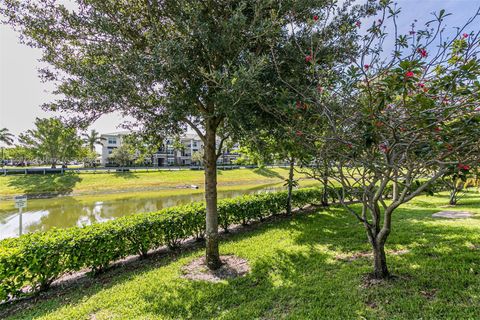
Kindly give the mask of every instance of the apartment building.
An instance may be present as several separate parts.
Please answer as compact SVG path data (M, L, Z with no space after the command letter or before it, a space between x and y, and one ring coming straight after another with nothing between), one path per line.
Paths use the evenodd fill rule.
M128 130L122 132L116 132L104 134L101 135L102 146L102 150L100 160L100 164L103 166L108 165L110 162L110 155L112 154L113 150L120 146L121 145L123 141L123 137L129 134Z
M197 134L187 133L182 136L177 138L171 137L167 137L162 145L157 152L153 154L152 160L153 166L183 166L198 165L201 163L195 163L191 156L196 152L203 152L203 142ZM103 141L101 159L101 165L107 165L112 164L109 158L114 149L120 146L123 141L123 137L130 132L114 132L116 133L102 134ZM239 145L235 144L231 149L227 150L219 157L218 162L220 164L231 164L240 156L238 152Z

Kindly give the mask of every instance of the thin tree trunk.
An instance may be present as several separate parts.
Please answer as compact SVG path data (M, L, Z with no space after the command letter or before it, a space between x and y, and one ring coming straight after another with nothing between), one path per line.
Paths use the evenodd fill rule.
M206 210L206 232L205 236L206 242L206 265L212 270L218 269L221 265L219 253L218 232L217 196L217 192L216 151L216 127L209 121L207 121L206 131L205 156L205 188Z
M324 163L324 171L322 185L323 183L323 189L321 202L322 206L326 206L325 207L329 205L328 200L328 164L326 160Z
M395 170L393 186L393 190L392 199L394 202L398 200L399 195L399 191L398 180L397 182L398 177L397 173Z
M457 193L458 191L456 187L454 187L450 193L449 205L456 205L457 203Z
M289 172L288 185L287 207L286 210L287 215L291 215L292 211L292 192L293 188L294 168L294 160L293 156L290 160Z

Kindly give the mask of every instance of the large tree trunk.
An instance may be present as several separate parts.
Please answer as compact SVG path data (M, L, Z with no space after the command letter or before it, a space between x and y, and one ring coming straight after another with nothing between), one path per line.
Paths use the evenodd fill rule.
M381 211L377 203L374 202L372 214L372 224L368 225L364 223L367 233L368 239L372 247L373 259L373 277L376 279L385 279L390 276L387 265L385 250L385 243L390 233L392 209L388 209L384 211L384 225L380 230Z
M374 272L373 274L375 279L384 279L389 277L389 273L386 260L386 256L384 247L384 243L383 241L379 241L377 240L372 246L373 248Z
M221 265L219 254L218 231L217 197L217 192L216 143L216 127L209 121L207 121L206 132L206 140L204 149L205 151L205 188L206 210L206 232L205 236L206 240L206 265L212 270L218 269Z
M292 194L293 188L294 168L294 158L291 158L290 161L289 171L288 186L287 184L288 188L287 204L286 213L287 215L291 215L292 211Z

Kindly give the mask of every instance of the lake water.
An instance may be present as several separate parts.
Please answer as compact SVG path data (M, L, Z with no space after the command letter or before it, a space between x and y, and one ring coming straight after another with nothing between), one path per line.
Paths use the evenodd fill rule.
M138 213L156 211L163 208L181 205L197 201L201 201L205 198L203 193L177 195L165 197L161 197L161 192L159 192L159 196L150 198L139 198L134 195L130 197L126 195L120 199L105 201L80 202L73 197L65 197L55 198L50 201L42 200L28 200L28 208L22 214L22 233L44 231L53 228L65 228L75 226L82 226L114 219L127 215ZM18 236L20 227L18 211L8 211L4 212L0 212L0 239ZM220 199L240 196L246 194L277 191L283 188L276 186L267 185L245 190L225 191L219 191L218 195Z

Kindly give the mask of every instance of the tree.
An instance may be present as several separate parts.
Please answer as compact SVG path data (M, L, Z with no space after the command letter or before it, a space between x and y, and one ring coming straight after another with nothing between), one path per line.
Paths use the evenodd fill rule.
M136 162L142 165L153 162L153 155L159 150L163 143L163 137L156 132L149 132L144 130L142 131L134 132L123 137L123 141L133 147L135 151L135 158Z
M373 277L383 279L390 276L385 255L385 244L392 230L392 215L400 205L425 192L453 166L465 168L479 160L480 110L478 100L480 68L479 57L479 30L467 34L464 30L474 19L469 20L463 28L459 28L449 40L443 33L446 14L442 9L423 29L413 29L406 35L396 37L393 58L388 60L381 51L389 35L384 27L390 15L393 26L390 30L397 30L396 21L399 10L384 0L384 7L379 20L374 21L363 39L364 43L358 58L348 65L339 81L335 83L319 83L324 90L307 98L314 101L317 112L327 115L322 118L312 119L305 135L304 147L317 146L311 149L318 163L334 163L330 183L342 185L342 189L337 195L343 206L363 224L373 252ZM347 194L354 194L361 199L361 213L347 202ZM316 135L316 124L321 127L328 126L328 134ZM389 187L395 188L392 201L388 199Z
M11 159L14 163L18 163L24 165L26 165L29 160L33 160L34 156L32 150L23 146L19 146L17 145L9 149L8 147L6 150L6 157L7 159Z
M1 128L0 131L0 142L2 142L8 146L13 144L13 138L14 138L13 134L11 134L7 128ZM2 167L3 167L5 163L4 158L4 148L2 145L1 150L2 155L1 158L2 162L1 163Z
M115 163L121 167L129 166L135 159L135 150L132 146L127 143L122 143L119 147L115 148L110 156L110 157Z
M90 133L82 133L83 140L89 149L90 151L94 152L95 150L95 145L102 145L102 143L105 139L100 136L99 131L98 133L95 129L91 129Z
M97 163L97 159L99 155L95 150L91 150L90 147L85 147L85 146L81 148L81 149L78 156L78 160L84 163L84 167L95 167Z
M299 130L293 137L290 133L291 131L285 130L286 122L282 122L283 126L270 119L269 123L258 127L263 129L251 133L253 135L244 137L242 144L246 146L251 150L250 153L256 154L255 157L262 159L275 159L288 162L289 166L289 172L288 177L285 181L285 185L287 188L287 201L285 205L287 215L292 214L292 196L293 188L298 186L298 181L294 179L296 161L300 161L304 154L302 145L298 143L297 139L301 137L302 134Z
M448 166L447 171L441 179L442 186L446 187L450 194L449 199L449 205L453 206L457 204L460 199L465 193L469 187L479 187L479 182L477 178L478 174L478 168L476 174L472 174L474 169L469 165L460 163L456 165L452 165Z
M221 265L218 246L217 185L216 162L222 148L222 141L234 132L248 127L248 121L262 112L262 107L270 96L272 86L268 84L274 74L270 65L271 50L282 50L282 43L289 40L289 25L298 25L300 29L305 28L304 21L316 14L323 16L323 11L337 12L336 6L327 1L288 1L216 0L114 1L94 0L86 2L78 0L76 8L66 9L61 1L5 0L0 11L7 18L7 22L17 28L26 38L27 43L43 49L43 60L52 65L41 73L46 79L60 83L56 92L64 96L56 102L45 107L50 110L76 113L80 122L92 122L102 114L117 111L133 118L144 127L174 134L184 133L189 125L201 137L205 150L206 245L206 262L209 268L216 269ZM337 34L331 34L340 21L328 19L325 13L325 23L331 23L328 29L331 39L338 38ZM352 1L347 1L341 16L350 19L358 14L344 11ZM224 137L217 146L216 141L217 136ZM331 50L339 48L332 45Z
M11 134L7 128L1 128L0 131L0 142L2 142L8 146L13 144L13 140L14 136L12 133Z
M271 154L261 153L257 152L257 150L244 144L249 144L242 140L242 144L239 149L240 157L235 160L235 164L242 165L255 165L259 167L263 167L267 164L273 162L273 157Z
M25 133L20 134L19 139L21 143L32 151L34 155L48 163L50 163L52 168L55 168L58 163L66 164L66 162L76 159L80 154L81 148L83 142L77 134L77 130L65 124L60 120L55 118L46 118L44 119L36 118L35 123L36 129L27 130Z
M202 150L198 150L200 151L194 151L192 154L191 158L192 162L196 163L197 164L202 165L204 161L204 151Z

